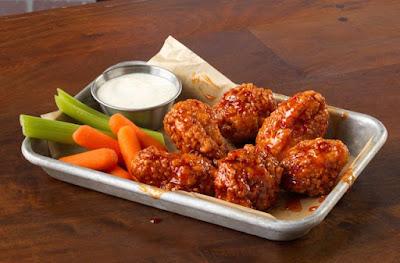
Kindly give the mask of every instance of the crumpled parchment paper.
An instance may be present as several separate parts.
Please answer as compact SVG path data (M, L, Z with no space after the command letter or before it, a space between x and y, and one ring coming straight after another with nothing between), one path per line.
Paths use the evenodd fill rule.
M236 86L237 85L212 66L188 48L171 36L169 36L165 41L160 51L147 62L147 63L165 68L173 72L181 80L183 87L180 99L195 98L211 105L215 104L223 94L227 90Z

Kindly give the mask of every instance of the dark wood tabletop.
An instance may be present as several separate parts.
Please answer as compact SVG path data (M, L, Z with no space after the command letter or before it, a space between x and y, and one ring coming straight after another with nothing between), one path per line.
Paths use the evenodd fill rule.
M400 0L354 1L199 1L195 0L139 1L114 0L87 5L0 18L0 71L1 129L0 145L0 262L78 262L235 262L239 261L338 262L399 262L400 254L400 62ZM23 137L18 121L19 113L38 115L55 109L53 96L57 87L75 94L107 67L121 61L137 59L146 60L157 52L168 35L172 35L189 47L235 82L252 82L272 88L275 92L290 95L300 90L311 88L321 92L331 105L372 115L381 120L387 128L389 136L386 144L324 221L303 238L288 242L274 242L67 184L51 178L44 171L23 159L20 148ZM159 224L149 223L152 217L163 219Z

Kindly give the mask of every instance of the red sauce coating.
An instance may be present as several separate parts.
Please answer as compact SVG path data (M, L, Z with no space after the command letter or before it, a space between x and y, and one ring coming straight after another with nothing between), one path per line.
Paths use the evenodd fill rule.
M226 92L218 103L213 108L220 129L223 136L234 143L239 144L254 141L255 137L265 118L269 116L277 107L277 102L273 99L272 90L264 88L259 88L253 84L248 83L246 84L242 84Z
M168 190L183 190L191 192L195 192L212 195L214 190L213 177L215 170L210 160L194 154L168 153L160 150L153 146L152 146L140 151L132 162L131 167L132 174L134 174L140 182L162 188Z
M329 193L337 183L340 172L347 162L349 157L349 153L347 147L340 140L331 140L319 138L312 140L306 140L299 143L288 151L281 163L284 169L282 181L282 187L288 191L306 194L310 196L314 196L325 195Z
M212 160L223 158L228 153L229 147L225 139L221 134L216 120L214 117L212 109L207 105L197 100L189 99L175 104L165 117L163 122L165 131L170 137L178 149L184 153L196 153L204 156Z
M269 117L265 119L263 124L257 135L256 142L257 145L269 151L280 160L284 157L285 153L293 146L302 140L313 139L319 137L323 137L327 131L329 115L326 107L325 98L320 94L314 91L310 90L296 94L286 101L281 103L278 107Z
M252 145L247 145L242 149L235 150L229 153L227 157L218 161L218 169L214 180L216 197L234 203L264 211L274 204L278 196L282 169L279 165L278 161L271 155L259 149Z

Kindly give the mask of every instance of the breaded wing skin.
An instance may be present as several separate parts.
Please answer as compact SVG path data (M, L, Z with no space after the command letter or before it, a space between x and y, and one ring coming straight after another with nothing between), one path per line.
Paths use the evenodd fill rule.
M265 118L269 116L277 107L277 103L273 98L272 91L269 89L256 87L253 83L246 83L238 86L226 92L218 103L213 108L220 129L223 136L235 144L239 144L254 141L255 138L259 129L262 125Z
M227 142L221 134L211 108L200 101L193 99L189 99L187 100L176 103L166 115L163 122L165 131L170 137L178 149L184 153L196 153L204 156L212 160L216 160L225 157L229 149Z
M173 175L173 171L171 168L171 163L174 157L174 155L165 151L161 151L154 146L151 146L138 152L131 164L131 172L140 182L148 184L153 186L160 187L164 186L169 182Z
M340 172L347 163L349 156L349 151L345 144L339 140L334 140L318 138L313 140L306 140L299 143L288 151L281 163L284 169L282 180L282 187L288 191L306 194L310 196L326 195L331 191L338 181Z
M201 193L209 195L213 195L214 191L214 177L216 170L212 164L211 161L201 156L194 154L184 153L186 154L176 154L171 163L171 167L173 172L171 178L164 188L168 190L185 190L185 191Z
M224 200L244 206L264 211L274 204L278 196L282 170L277 160L270 154L252 145L247 145L242 149L235 150L228 153L227 157L218 161L218 167L214 182L215 186L215 193L216 197Z
M215 170L210 160L198 155L192 154L170 153L160 150L153 146L151 146L139 152L131 164L131 172L140 182L144 183L168 190L182 190L190 192L196 192L209 195L213 195L214 191L214 186L213 181Z
M323 137L327 131L329 115L326 105L325 98L320 94L312 90L308 90L297 94L285 101L281 103L278 107L269 117L265 119L263 124L257 135L256 141L256 145L267 150L279 159L283 158L287 150L299 142L303 140L313 139L319 137Z

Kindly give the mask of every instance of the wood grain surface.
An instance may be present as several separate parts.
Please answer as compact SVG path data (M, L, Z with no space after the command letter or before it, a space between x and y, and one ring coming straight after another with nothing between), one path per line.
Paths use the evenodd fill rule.
M0 262L276 262L399 262L400 254L400 113L400 0L352 1L198 1L194 0L140 1L113 0L94 4L0 18L0 100L1 104L0 169ZM303 238L289 242L274 242L95 192L54 180L39 168L24 160L20 151L22 137L18 121L19 113L38 115L55 109L53 97L58 87L75 94L107 67L120 61L136 59L146 60L158 51L164 40L170 33L236 82L248 81L271 87L276 92L289 95L303 89L313 88L326 96L329 104L372 115L380 119L388 129L389 136L386 144L364 171L352 188L342 199L323 222ZM159 224L149 223L152 217L163 219Z

